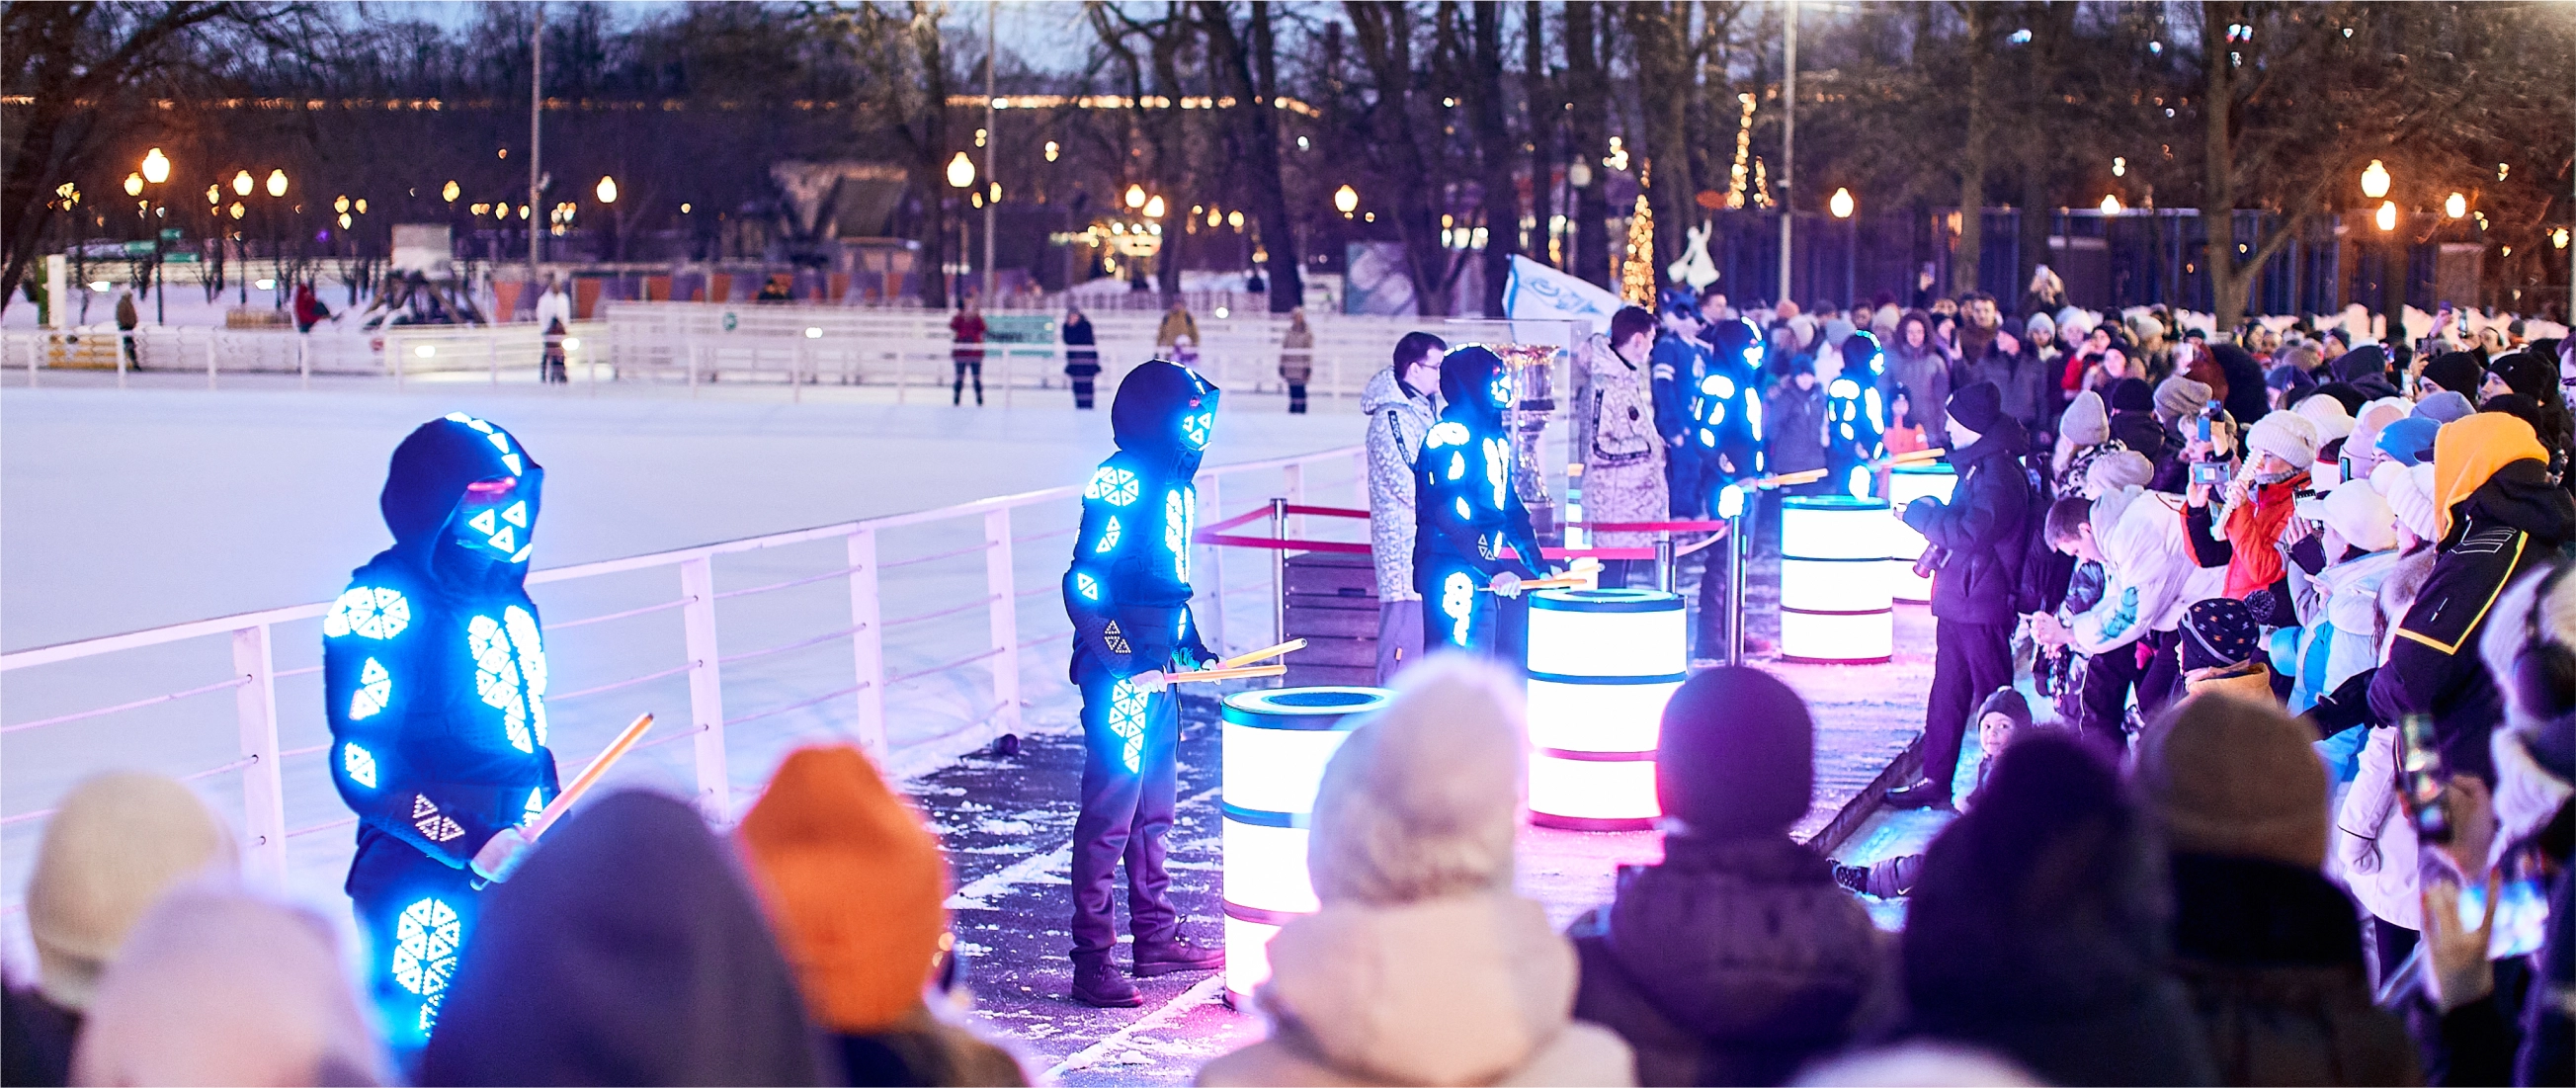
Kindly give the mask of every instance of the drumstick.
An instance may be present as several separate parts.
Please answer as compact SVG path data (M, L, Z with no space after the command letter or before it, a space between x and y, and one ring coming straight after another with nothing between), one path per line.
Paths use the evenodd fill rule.
M602 777L609 767L629 752L654 722L654 716L647 712L635 720L525 827L525 838L531 842L535 841Z
M1935 447L1895 455L1886 461L1891 465L1906 464L1937 459L1948 452L1945 448Z
M1526 579L1517 584L1519 589L1524 592L1544 589L1590 587L1595 583L1595 578L1570 575L1537 579ZM1478 586L1476 592L1496 592L1491 586Z
M1216 667L1231 669L1250 665L1274 657L1282 656L1306 648L1309 643L1303 637L1292 639L1270 646L1225 659Z
M1265 664L1241 667L1212 669L1171 673L1166 676L1167 683L1209 682L1238 679L1267 677L1283 675L1287 670L1285 664Z

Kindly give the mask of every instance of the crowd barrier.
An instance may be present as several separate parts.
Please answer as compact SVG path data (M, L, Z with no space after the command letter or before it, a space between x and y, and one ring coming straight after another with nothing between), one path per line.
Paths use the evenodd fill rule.
M890 759L888 690L925 679L983 672L977 714L934 740L955 751L1022 728L1021 653L1067 637L1070 627L1058 618L1036 637L1024 637L1019 605L1060 592L1053 576L1022 588L1014 549L1075 532L1080 484L900 514L532 572L531 588L654 571L676 573L678 596L545 625L557 679L550 708L675 677L686 677L688 712L643 746L691 743L697 801L712 820L733 818L727 729L798 710L826 706L840 734L886 765ZM323 777L326 743L284 749L279 736L280 681L319 674L320 666L280 670L276 661L280 627L319 622L331 605L312 602L0 654L0 674L85 662L221 637L230 651L230 674L220 681L0 726L1 739L230 691L238 757L212 767L152 767L153 752L137 753L108 736L78 749L96 766L58 777L67 785L93 770L139 765L194 782L237 773L241 789L240 826L247 869L267 879L284 878L288 843L352 826L357 820L334 805L332 819L288 827L285 775ZM742 633L725 631L717 603L836 579L846 584L848 624L762 648L738 650ZM850 683L744 712L728 695L723 670L752 660L834 644L847 645ZM1206 468L1197 483L1204 517L1216 522L1226 487L1260 486L1274 472L1281 503L1304 504L1308 482L1323 470L1365 497L1360 448L1348 448ZM676 661L620 660L640 673L620 678L582 676L563 651L581 628L678 610L682 652ZM982 593L895 618L884 615L886 575L922 564L982 560ZM1228 597L1276 593L1275 584L1229 587L1223 553L1206 543L1196 567L1200 618L1214 645L1227 652L1264 644L1273 632L1266 621L1229 628ZM722 557L839 542L834 569L766 584L718 591L716 563ZM975 652L907 672L889 673L888 634L942 621L980 630ZM880 557L888 534L943 526L980 542L891 559ZM33 834L55 803L50 797L40 807L0 817L13 853L33 850ZM557 751L560 766L583 766L594 753ZM21 889L11 887L9 913L19 912ZM319 636L306 627L296 633L318 647ZM1030 531L1029 522L1062 527ZM159 659L123 657L136 665Z
M533 324L491 326L392 326L370 331L325 324L306 334L287 328L222 328L198 326L148 326L132 329L0 330L0 373L21 374L30 387L70 381L75 374L111 375L121 389L142 375L203 375L208 388L219 388L223 376L294 376L307 385L314 376L392 379L397 385L419 380L535 381L545 345ZM572 325L565 342L569 376L574 381L613 379L597 349L606 330L599 322Z

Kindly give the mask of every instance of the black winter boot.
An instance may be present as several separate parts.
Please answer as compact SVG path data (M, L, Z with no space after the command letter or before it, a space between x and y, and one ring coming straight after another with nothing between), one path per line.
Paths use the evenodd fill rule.
M1136 943L1134 952L1135 974L1139 977L1156 977L1170 973L1221 969L1226 961L1223 949L1202 947L1176 937L1161 941Z
M1905 787L1889 791L1884 796L1884 801L1889 807L1899 809L1919 809L1932 808L1948 810L1954 808L1951 791L1944 786L1925 780Z
M1143 996L1120 972L1105 953L1093 955L1078 956L1075 960L1075 974L1070 997L1083 1004L1104 1008L1142 1006Z

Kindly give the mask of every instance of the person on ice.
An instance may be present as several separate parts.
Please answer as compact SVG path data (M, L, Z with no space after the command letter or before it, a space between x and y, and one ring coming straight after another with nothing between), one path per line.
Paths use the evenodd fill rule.
M1164 838L1173 820L1177 778L1178 707L1167 687L1169 671L1210 667L1214 662L1191 617L1190 548L1197 504L1192 480L1209 440L1221 392L1198 373L1159 358L1135 368L1122 380L1111 409L1117 451L1096 469L1084 491L1083 515L1062 592L1075 631L1069 676L1082 695L1081 721L1087 745L1072 862L1074 1000L1098 1007L1140 1006L1142 997L1110 960L1115 944L1113 897L1116 869L1123 856L1127 865L1134 972L1141 977L1222 967L1223 951L1193 945L1179 937L1178 916L1168 897Z
M505 429L458 412L418 427L395 450L379 504L395 543L357 571L324 620L324 698L333 741L328 763L342 800L359 815L355 854L345 885L367 944L368 980L397 1054L417 1053L434 1029L460 950L475 930L480 888L509 877L529 843L519 829L559 792L544 703L548 674L536 607L524 589L544 471Z
M1495 643L1496 598L1518 598L1523 580L1544 577L1543 554L1515 485L1515 458L1502 414L1514 396L1512 374L1493 350L1472 343L1449 352L1440 363L1441 417L1427 435L1414 463L1418 519L1414 556L1415 588L1421 594L1426 645L1491 653Z
M1824 443L1827 474L1821 492L1866 496L1874 489L1877 465L1892 452L1887 444L1891 421L1882 398L1885 359L1873 335L1858 331L1844 341L1845 370L1828 385Z

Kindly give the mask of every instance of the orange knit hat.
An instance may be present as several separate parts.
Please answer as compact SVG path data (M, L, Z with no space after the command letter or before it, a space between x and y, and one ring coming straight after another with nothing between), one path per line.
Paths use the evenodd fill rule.
M937 842L910 803L893 792L859 750L843 745L799 749L787 757L736 833L780 942L820 1025L836 1033L863 1034L884 1030L908 1015L921 1004L946 927L947 868Z
M2550 456L2529 423L2503 412L2479 412L2444 425L2436 433L2434 462L2435 500L2440 535L2437 540L2447 539L2454 524L2453 506L2465 500L2506 464L2527 458L2546 462Z

